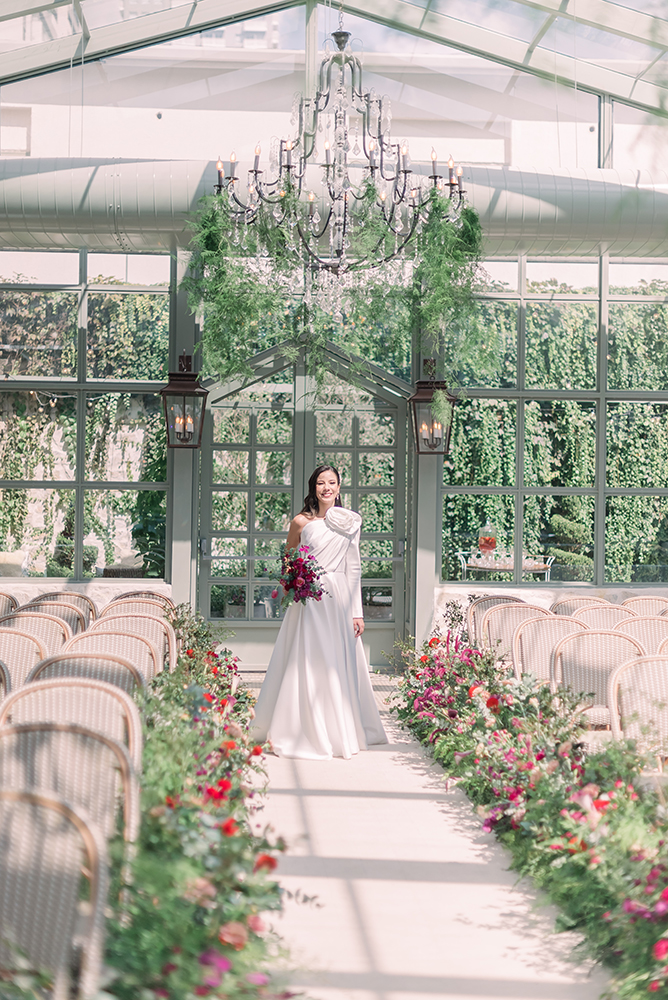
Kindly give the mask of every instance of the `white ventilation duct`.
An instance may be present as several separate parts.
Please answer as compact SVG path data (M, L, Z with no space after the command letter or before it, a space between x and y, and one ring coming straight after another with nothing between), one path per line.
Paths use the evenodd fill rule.
M0 161L0 247L16 249L89 249L140 252L165 252L188 243L187 219L203 194L211 192L216 179L215 163L203 161L171 161L23 158ZM465 166L464 175L470 201L479 212L486 237L486 255L513 255L522 252L538 255L587 256L606 251L618 256L668 256L668 177L610 170L535 171L499 166ZM239 177L245 177L245 164L239 164Z

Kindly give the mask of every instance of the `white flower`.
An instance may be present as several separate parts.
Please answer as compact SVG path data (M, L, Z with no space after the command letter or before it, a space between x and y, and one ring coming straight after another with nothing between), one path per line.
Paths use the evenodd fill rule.
M362 518L357 512L343 508L337 507L332 507L326 512L325 521L328 527L335 531L346 536L352 536L359 528L362 522Z

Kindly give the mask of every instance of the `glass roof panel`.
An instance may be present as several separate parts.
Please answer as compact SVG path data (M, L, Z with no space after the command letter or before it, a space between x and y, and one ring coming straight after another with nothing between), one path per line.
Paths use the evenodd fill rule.
M668 21L668 7L665 0L616 0L610 6L618 6L663 19Z
M548 15L541 11L510 0L434 0L429 6L430 10L455 18L469 24L482 25L487 30L524 41L531 42L544 23Z
M645 63L651 61L661 53L661 49L607 31L583 24L566 17L557 17L548 29L538 45L542 48L591 62L596 61L610 65L619 71L624 72L624 67L618 64L624 60L631 60L638 63Z
M72 7L64 6L51 10L10 18L0 21L0 53L6 52L36 44L52 42L57 39L80 34L81 27Z
M124 2L117 0L81 0L81 8L88 27L91 30L148 14L192 4L192 0L150 0L149 5L139 0L128 0Z

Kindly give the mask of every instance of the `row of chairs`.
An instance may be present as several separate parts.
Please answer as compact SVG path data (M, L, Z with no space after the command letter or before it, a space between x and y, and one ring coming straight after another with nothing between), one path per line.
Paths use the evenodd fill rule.
M164 621L165 600L156 601L161 617L148 615L144 606L134 613L125 605L121 614L93 609L86 629L74 635L65 619L41 610L13 608L10 625L0 619L0 653L14 664L11 672L3 662L5 697L0 703L0 966L7 970L17 965L17 951L26 955L32 967L54 973L53 1000L68 1000L73 994L70 978L75 941L82 955L75 995L80 1000L91 1000L97 995L102 956L107 885L107 841L116 833L118 804L121 808L121 828L128 852L138 837L140 819L139 792L142 752L142 726L139 710L130 695L163 668L166 652L172 669L176 660L176 637L154 626ZM30 628L39 617L68 629L57 652L46 656L45 633L32 634L13 627ZM81 904L82 871L89 882L86 904ZM154 627L153 642L143 634L148 626Z

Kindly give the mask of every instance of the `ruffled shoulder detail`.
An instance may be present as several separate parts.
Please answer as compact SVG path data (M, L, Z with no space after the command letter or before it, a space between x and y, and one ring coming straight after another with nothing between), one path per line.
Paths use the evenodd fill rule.
M343 535L350 537L358 530L362 522L362 518L357 512L339 507L332 507L327 510L325 517L325 522L329 528Z

